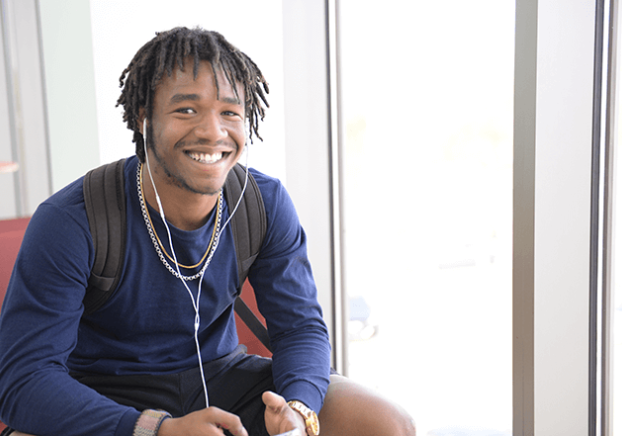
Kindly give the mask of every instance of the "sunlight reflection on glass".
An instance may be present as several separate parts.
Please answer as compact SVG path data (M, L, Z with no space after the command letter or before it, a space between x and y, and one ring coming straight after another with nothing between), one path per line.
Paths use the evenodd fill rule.
M514 2L493 0L434 2L384 2L381 9L376 2L341 0L340 23L343 108L345 137L344 179L346 270L346 285L350 300L350 376L372 387L403 405L414 418L420 435L436 436L465 435L510 435L512 426L511 313L512 110L514 38Z

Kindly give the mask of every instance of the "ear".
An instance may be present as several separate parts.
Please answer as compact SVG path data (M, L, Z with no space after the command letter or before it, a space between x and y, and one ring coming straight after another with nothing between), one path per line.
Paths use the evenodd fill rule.
M144 137L143 126L143 122L145 118L146 114L145 108L144 107L140 109L139 112L138 118L136 122L137 124L137 128Z

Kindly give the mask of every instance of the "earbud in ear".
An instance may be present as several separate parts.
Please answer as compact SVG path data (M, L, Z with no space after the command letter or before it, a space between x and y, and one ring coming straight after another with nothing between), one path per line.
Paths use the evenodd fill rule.
M143 146L146 152L147 133L146 125L146 116L143 121L143 132L142 130L143 136Z

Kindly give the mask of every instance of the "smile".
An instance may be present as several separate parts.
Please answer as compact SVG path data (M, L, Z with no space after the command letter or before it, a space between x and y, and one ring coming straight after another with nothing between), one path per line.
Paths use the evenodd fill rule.
M211 154L200 153L192 152L187 152L187 155L196 161L201 163L212 164L217 162L222 159L224 154L222 152Z

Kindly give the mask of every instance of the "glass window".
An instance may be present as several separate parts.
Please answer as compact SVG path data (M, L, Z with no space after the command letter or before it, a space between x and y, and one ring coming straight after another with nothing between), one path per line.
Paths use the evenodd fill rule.
M401 404L415 419L419 435L511 435L512 421L511 245L512 189L512 122L514 39L514 1L508 0L421 2L341 0L340 4L341 74L345 139L344 158L345 279L349 300L349 375Z

